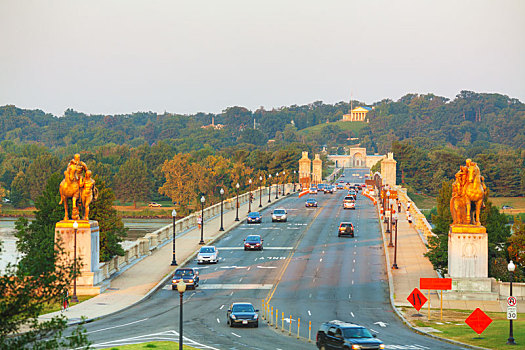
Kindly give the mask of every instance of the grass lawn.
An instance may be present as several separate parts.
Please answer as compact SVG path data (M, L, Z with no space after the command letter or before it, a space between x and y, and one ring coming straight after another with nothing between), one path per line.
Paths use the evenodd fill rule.
M50 313L61 310L62 303L60 302L50 304L46 304L43 309L42 314ZM94 297L96 295L80 295L78 296L79 302L82 302L90 299ZM70 306L76 305L70 301Z
M493 321L480 336L469 327L465 322L466 318L474 311L466 310L443 310L443 321L439 321L439 309L431 309L431 320L427 321L426 309L422 309L421 312L424 316L420 318L408 317L409 321L416 327L431 327L440 331L442 333L431 333L437 336L455 340L465 343L486 348L493 349L525 348L525 320L518 315L518 319L513 321L513 330L514 338L518 346L513 348L506 344L509 333L509 322L506 318L506 313L486 313ZM404 308L405 316L416 313L414 309Z
M367 125L365 122L356 122L342 121L338 121L336 122L319 124L308 128L303 129L298 132L300 134L307 134L315 132L319 132L327 125L335 125L339 127L344 131L352 130L356 135L357 135L362 128Z
M409 193L407 194L410 198L416 205L420 210L429 210L436 206L437 205L436 198L431 196L421 194Z
M176 342L161 341L163 342L152 342L137 344L127 345L115 347L108 348L105 350L140 350L144 349L146 350L150 349L169 350L174 350L179 349L179 344ZM199 350L196 348L185 345L182 345L184 350Z

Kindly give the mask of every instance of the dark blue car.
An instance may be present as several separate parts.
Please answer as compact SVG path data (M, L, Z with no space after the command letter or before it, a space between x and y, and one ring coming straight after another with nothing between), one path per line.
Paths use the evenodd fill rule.
M247 223L260 223L262 222L262 218L260 213L258 212L250 212L247 217Z

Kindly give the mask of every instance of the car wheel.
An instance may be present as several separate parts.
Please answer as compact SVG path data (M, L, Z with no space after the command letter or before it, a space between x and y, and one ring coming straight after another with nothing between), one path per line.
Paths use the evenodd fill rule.
M257 321L254 325L254 328L258 328L258 323Z
M172 285L172 290L177 290L177 287Z
M247 248L244 248L244 251L247 251Z
M324 345L320 345L319 350L326 350L326 346L323 344Z
M338 234L338 237L341 237L341 234Z

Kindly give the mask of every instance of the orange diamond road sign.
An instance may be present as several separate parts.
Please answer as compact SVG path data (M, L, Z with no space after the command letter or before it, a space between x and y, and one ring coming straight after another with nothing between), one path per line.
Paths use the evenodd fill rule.
M412 292L407 299L414 307L418 312L425 303L426 303L427 299L424 295L419 289L415 288Z
M489 326L492 321L492 319L484 313L481 309L477 308L474 311L465 321L476 333L480 334Z

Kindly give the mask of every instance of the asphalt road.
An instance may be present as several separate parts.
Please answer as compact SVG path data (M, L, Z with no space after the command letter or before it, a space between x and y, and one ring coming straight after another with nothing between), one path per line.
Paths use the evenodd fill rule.
M296 195L281 201L262 212L263 224L242 224L228 233L215 244L221 254L219 264L202 265L192 262L188 266L200 268L200 286L185 293L183 310L185 343L203 349L315 349L315 335L320 324L324 321L336 319L360 324L368 328L385 342L387 349L458 349L458 347L414 333L404 325L394 313L389 303L388 286L384 263L384 256L375 209L367 198L359 195L355 210L343 210L341 201L347 191L341 190L333 194L317 194L319 208L304 208L306 196L301 198ZM95 348L105 348L125 344L156 340L178 340L179 321L179 294L167 285L149 299L129 309L86 325L87 332ZM232 302L243 301L252 303L260 310L263 298L274 308L272 327L260 319L259 328L229 328L226 323L226 311ZM243 239L250 234L260 234L264 240L264 251L243 251ZM356 230L355 238L337 237L337 228L341 221L352 221ZM276 206L288 209L289 221L282 223L271 223L271 212ZM363 178L353 177L352 173L364 175L365 170L347 169L343 180L350 182L364 182ZM275 313L278 309L278 329L275 328ZM311 322L311 343L307 342L309 335L309 322Z

